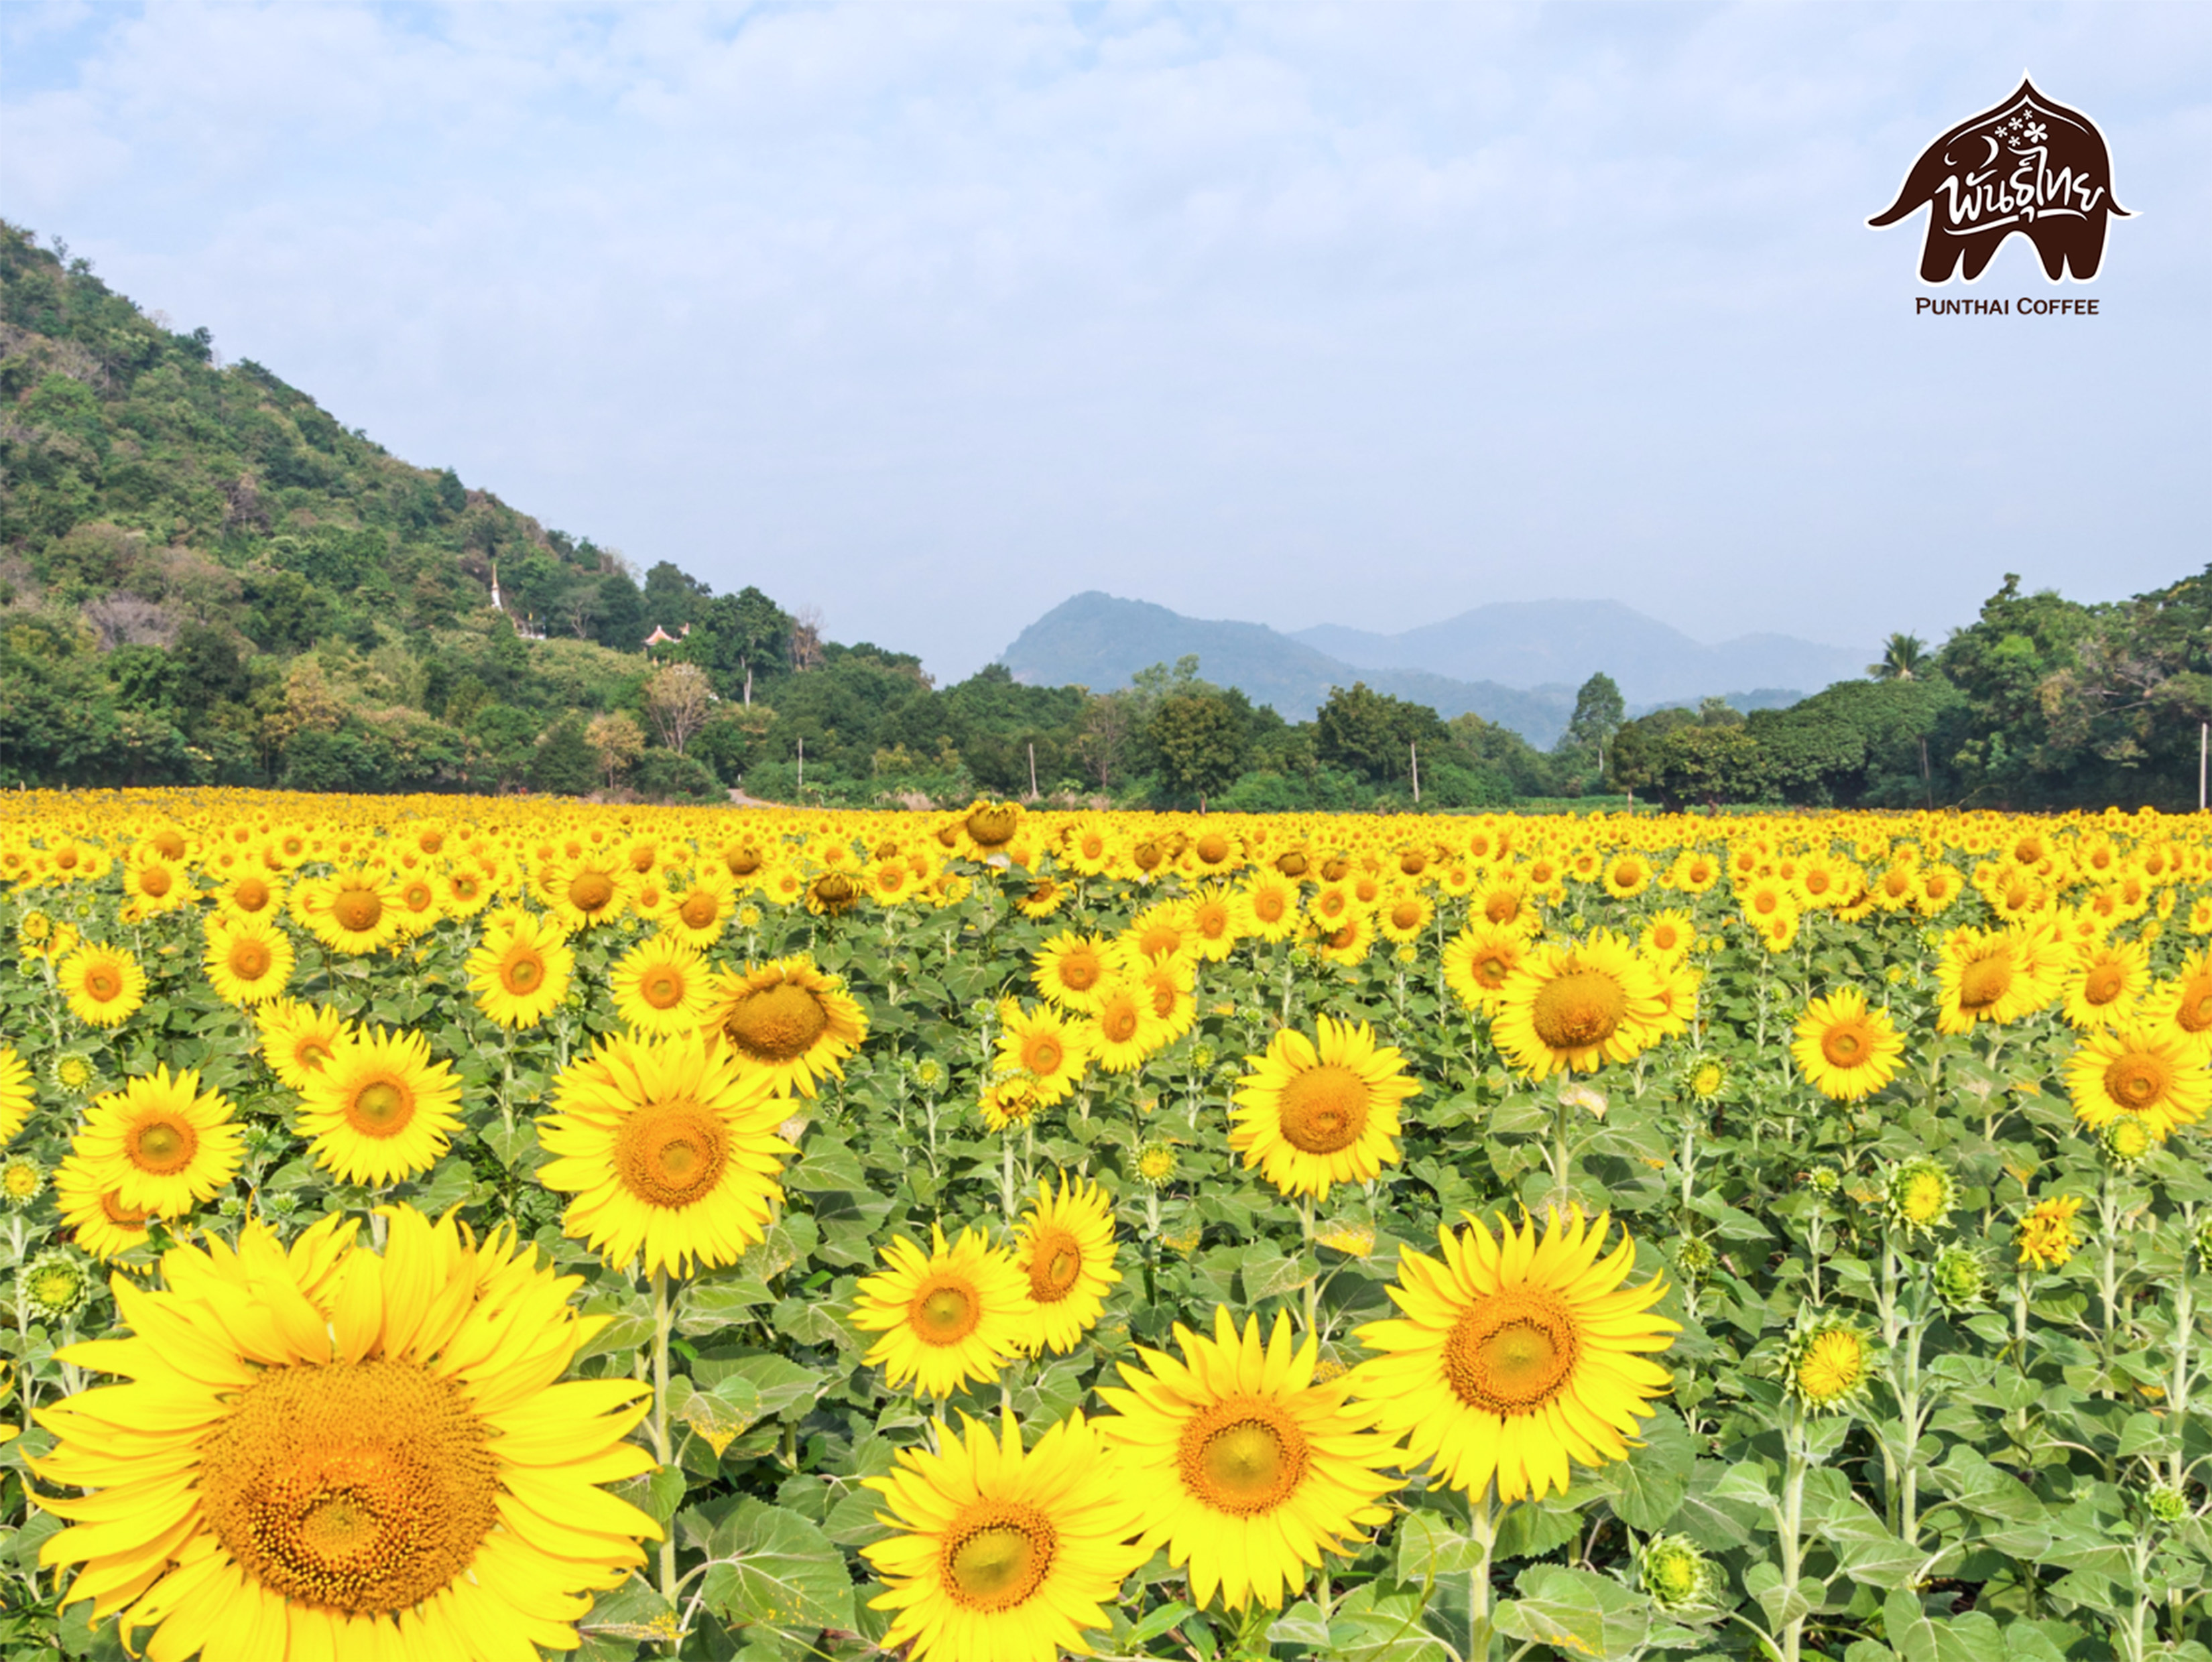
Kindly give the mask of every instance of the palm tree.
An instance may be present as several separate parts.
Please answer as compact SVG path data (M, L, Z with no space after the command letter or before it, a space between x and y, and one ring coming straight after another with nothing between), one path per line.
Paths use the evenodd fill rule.
M1867 667L1869 676L1880 680L1911 681L1924 674L1929 662L1926 644L1917 636L1903 633L1893 633L1887 639L1882 660Z

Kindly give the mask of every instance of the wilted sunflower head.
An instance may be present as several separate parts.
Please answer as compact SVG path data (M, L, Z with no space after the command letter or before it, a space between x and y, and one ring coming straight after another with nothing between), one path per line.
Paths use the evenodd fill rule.
M2020 1222L2014 1236L2019 1266L2052 1269L2063 1267L2069 1259L2079 1243L2073 1222L2083 1202L2077 1197L2058 1196L2039 1200Z

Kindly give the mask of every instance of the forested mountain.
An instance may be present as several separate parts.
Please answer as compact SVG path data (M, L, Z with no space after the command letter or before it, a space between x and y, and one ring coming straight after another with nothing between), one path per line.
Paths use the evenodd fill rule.
M1455 683L1370 676L1336 664L1279 710L1236 688L1235 643L1209 638L1082 685L1024 684L1002 664L940 689L912 652L830 640L755 586L722 594L665 560L639 573L618 552L550 528L453 473L406 464L257 363L222 364L205 330L181 333L106 288L85 262L0 221L0 784L276 784L306 789L612 791L713 800L736 785L769 800L945 802L980 792L1277 810L1411 805L1455 809L1628 789L1667 801L2022 806L2194 805L2198 724L2212 715L2212 571L2124 604L2087 606L2007 585L1939 649L1894 636L1875 671L1778 711L1721 698L1631 720L1618 683L1600 671L1541 712L1450 713ZM1540 753L1508 721L1560 735Z

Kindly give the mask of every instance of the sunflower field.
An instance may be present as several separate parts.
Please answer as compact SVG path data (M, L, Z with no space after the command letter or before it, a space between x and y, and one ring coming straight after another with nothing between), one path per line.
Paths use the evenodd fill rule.
M15 795L0 812L0 1658L741 1659L1351 1658L1376 1662L1729 1657L1926 1662L2212 1657L2212 827L2201 817L1856 815L1569 818L1048 814L988 801L956 814L725 810L188 792Z

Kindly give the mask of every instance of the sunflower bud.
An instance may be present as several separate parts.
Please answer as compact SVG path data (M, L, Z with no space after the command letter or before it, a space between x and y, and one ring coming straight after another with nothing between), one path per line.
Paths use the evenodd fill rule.
M1874 1346L1868 1334L1848 1318L1819 1313L1802 1321L1790 1340L1784 1357L1784 1381L1788 1392L1806 1410L1812 1412L1847 1412L1864 1394L1874 1374Z
M25 1155L16 1155L0 1163L0 1200L18 1210L27 1207L44 1190L46 1180L46 1171L36 1161Z
M1957 1199L1956 1184L1942 1165L1931 1157L1920 1156L1893 1167L1888 1175L1884 1210L1893 1225L1909 1233L1933 1232L1945 1222Z
M2153 1486L2147 1493L2145 1504L2151 1519L2159 1526L2169 1528L2183 1521L2188 1514L2188 1503L2184 1493L2179 1487L2162 1483Z
M1180 1164L1179 1157L1173 1145L1164 1142L1152 1142L1146 1144L1139 1149L1136 1162L1137 1174L1145 1182L1157 1187L1170 1182L1176 1175Z
M1690 1089L1692 1095L1701 1100L1709 1101L1719 1094L1726 1080L1726 1072L1719 1063L1709 1060L1698 1068L1690 1079Z
M1686 1235L1678 1239L1675 1248L1675 1263L1685 1279L1701 1283L1711 1276L1717 1265L1717 1256L1710 1242L1701 1237Z
M2212 1266L2212 1217L2209 1217L2199 1225L2195 1234L2195 1243L2199 1259L2200 1268Z
M1942 1250L1933 1265L1932 1280L1937 1296L1947 1309L1955 1312L1969 1307L1983 1297L1988 1281L1988 1268L1979 1254L1964 1245L1954 1244Z
M48 1321L59 1321L76 1313L89 1301L94 1284L88 1263L67 1249L55 1247L36 1256L19 1273L19 1295L33 1315Z
M1638 1565L1638 1583L1657 1608L1670 1614L1714 1604L1717 1577L1712 1560L1688 1538L1680 1535L1657 1535L1646 1542Z
M2155 1147L2155 1140L2141 1120L2131 1117L2123 1117L2115 1119L2106 1125L2099 1141L2106 1159L2113 1167L2123 1171L2131 1170Z
M1818 1168L1808 1174L1808 1181L1816 1192L1825 1197L1832 1196L1838 1192L1841 1184L1840 1174L1832 1168Z

